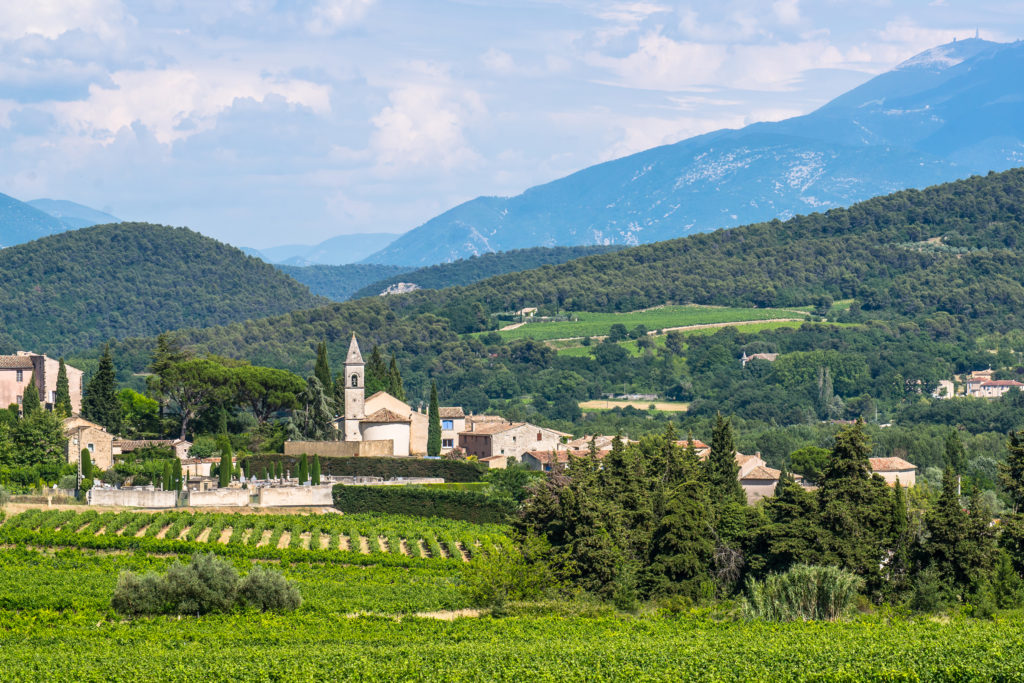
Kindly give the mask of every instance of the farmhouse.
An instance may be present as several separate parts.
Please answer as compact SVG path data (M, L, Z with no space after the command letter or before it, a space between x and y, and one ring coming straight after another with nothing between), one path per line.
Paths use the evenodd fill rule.
M113 441L112 448L113 455L119 455L147 448L156 447L170 448L178 459L185 460L189 458L189 454L192 443L183 439L145 439L131 440L117 439Z
M13 404L21 405L25 388L33 377L45 409L52 410L56 398L57 380L59 369L59 361L41 354L19 351L13 355L0 355L0 406L6 407ZM65 364L68 380L73 415L79 414L81 407L84 372Z
M917 467L911 463L899 457L879 457L868 459L873 473L882 477L890 486L894 486L898 481L902 487L916 486L916 473Z
M73 464L79 462L81 451L85 449L89 450L92 464L104 470L110 469L113 465L113 436L105 430L102 426L79 417L70 417L62 421L65 438L67 439L66 452L66 461Z
M469 455L475 456L482 461L495 456L505 456L518 463L526 452L533 450L538 451L551 451L572 436L559 431L537 426L526 422L516 423L496 423L474 424L472 431L465 431L459 434L459 447Z

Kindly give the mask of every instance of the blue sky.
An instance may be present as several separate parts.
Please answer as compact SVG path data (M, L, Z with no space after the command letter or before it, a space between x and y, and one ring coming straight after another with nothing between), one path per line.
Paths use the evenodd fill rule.
M1024 12L1012 1L724 0L717 2L601 2L586 0L295 0L35 0L0 3L0 192L25 200L41 197L70 199L132 219L183 225L234 244L262 247L288 243L315 243L339 233L405 231L463 201L479 195L509 195L599 162L715 129L802 114L924 49L979 31L983 38L1005 42L1024 37Z

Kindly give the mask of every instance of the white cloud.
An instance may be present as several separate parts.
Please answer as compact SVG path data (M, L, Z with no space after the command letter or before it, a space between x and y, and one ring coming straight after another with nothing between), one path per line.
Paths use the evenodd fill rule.
M772 6L773 11L779 22L785 25L791 25L799 23L801 19L799 4L799 0L776 0Z
M316 35L329 35L358 22L365 16L370 7L374 4L375 0L320 0L313 8L310 19L306 23L307 30Z
M37 35L52 39L68 31L78 29L108 39L115 38L121 34L126 17L120 0L7 0L0 4L0 39L14 39L29 35Z
M370 145L376 156L377 169L385 173L394 173L420 166L450 169L475 165L479 158L465 137L465 127L486 110L482 100L476 91L453 84L445 71L433 66L419 64L414 67L419 73L416 78L391 90L388 96L389 104L371 119L375 129L371 136Z
M107 143L111 142L119 130L139 122L150 130L158 141L165 144L211 128L215 124L216 116L242 97L260 101L271 95L283 96L289 103L305 106L320 114L330 110L329 91L326 86L296 79L280 79L222 67L199 70L176 68L162 70L124 71L111 74L113 87L90 86L88 99L54 104L56 116L66 127L79 134Z

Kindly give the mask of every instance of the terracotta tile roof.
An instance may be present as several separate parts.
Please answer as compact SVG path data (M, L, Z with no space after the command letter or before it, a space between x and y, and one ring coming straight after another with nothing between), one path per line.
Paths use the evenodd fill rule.
M440 418L455 419L465 418L465 413L461 407L439 407L439 414Z
M139 440L113 440L113 446L120 447L122 451L132 451L144 448L161 446L168 447L172 447L180 443L191 443L178 439L141 439Z
M742 480L778 480L782 471L765 466L758 466L742 477Z
M485 424L474 425L473 429L461 432L460 434L474 435L491 435L500 433L523 425L527 423L483 423Z
M78 416L65 418L62 421L62 425L65 431L90 427L105 431L105 428L100 425L87 420Z
M360 422L373 423L409 423L412 419L398 414L386 408L382 408L363 418Z
M917 469L915 465L899 457L880 457L876 458L868 458L873 472L901 471L902 470Z
M0 355L0 369L16 369L29 370L33 369L32 358L28 356L12 355Z
M484 462L488 462L495 461L501 459L506 459L511 456L505 455L495 455L479 458L479 461Z
M981 383L981 387L1024 387L1023 383L1013 380L989 380Z

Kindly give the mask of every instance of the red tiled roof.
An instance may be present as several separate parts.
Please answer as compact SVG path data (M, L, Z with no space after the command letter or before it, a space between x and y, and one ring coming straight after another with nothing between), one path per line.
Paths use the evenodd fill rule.
M409 417L404 417L386 408L382 408L378 410L362 419L361 422L372 423L407 423L411 421Z
M904 470L917 469L915 465L899 457L879 457L875 458L868 458L873 472L879 472L900 471Z
M778 480L782 471L765 466L758 466L753 469L746 475L742 477L742 480Z
M32 358L28 356L12 355L0 355L0 369L14 369L29 370L33 369Z
M178 439L161 439L157 440L113 440L113 446L122 448L122 451L132 451L148 447L161 446L172 447L180 443L188 443Z
M1013 380L989 380L981 383L981 387L1024 387L1023 383Z
M439 407L439 418L456 419L460 419L465 417L465 413L461 407Z

